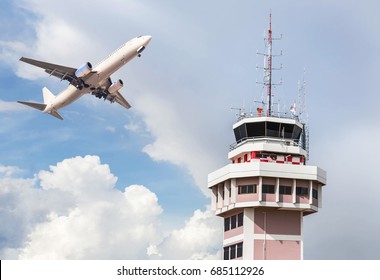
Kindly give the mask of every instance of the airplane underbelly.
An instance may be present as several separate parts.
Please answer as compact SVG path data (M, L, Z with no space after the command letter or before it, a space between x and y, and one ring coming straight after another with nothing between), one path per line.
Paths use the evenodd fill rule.
M73 86L69 86L69 87L58 95L54 101L54 104L52 104L55 110L57 110L67 106L75 101L85 94L85 92L79 90Z

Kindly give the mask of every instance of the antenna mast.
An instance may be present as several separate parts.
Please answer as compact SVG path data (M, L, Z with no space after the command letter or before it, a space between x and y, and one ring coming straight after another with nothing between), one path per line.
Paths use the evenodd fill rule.
M271 16L271 12L270 15L270 20L268 32L268 48L267 61L267 65L266 72L267 70L268 80L266 85L267 87L267 104L268 106L267 111L267 115L270 116L272 115L271 108L272 110L272 100L271 102L272 96L271 90L272 86L272 31Z
M299 112L298 114L301 120L305 121L305 122L309 121L307 119L306 106L306 81L305 77L306 73L306 69L304 69L303 76L303 80L301 83L299 80L298 93Z
M266 87L267 91L266 89L267 99L265 105L267 106L266 115L268 116L272 116L273 112L272 111L272 86L278 85L282 85L282 81L279 82L281 83L275 84L272 81L272 71L274 70L278 70L282 69L282 64L280 68L273 68L272 61L273 57L282 55L282 51L280 54L274 55L272 51L272 44L273 40L277 40L282 38L282 34L280 38L273 38L272 33L272 16L270 11L270 18L268 32L267 36L269 36L264 40L266 41L267 39L267 53L256 53L259 55L263 55L264 57L264 68L258 67L255 68L260 68L264 70L264 73L263 82L258 82L256 83L262 84Z

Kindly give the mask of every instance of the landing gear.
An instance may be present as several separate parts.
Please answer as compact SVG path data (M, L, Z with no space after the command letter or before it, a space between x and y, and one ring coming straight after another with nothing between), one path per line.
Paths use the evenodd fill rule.
M109 93L106 91L100 88L97 88L99 89L95 89L94 92L93 90L91 94L100 99L103 98L105 99L103 100L106 100Z
M91 86L87 84L81 79L80 78L77 82L76 87L77 89L82 90L84 88L88 88Z
M143 52L145 48L145 46L142 46L137 49L138 57L141 57L142 50Z

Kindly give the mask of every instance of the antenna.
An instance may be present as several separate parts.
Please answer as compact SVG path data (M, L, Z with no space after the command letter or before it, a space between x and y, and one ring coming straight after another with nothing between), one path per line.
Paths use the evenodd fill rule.
M303 81L298 83L298 97L299 113L300 119L304 113L305 115L306 113L306 80L305 78L306 74L306 70L304 67L303 77ZM305 120L307 123L307 116L305 116Z
M269 16L270 18L269 23L267 42L267 52L266 54L260 53L256 53L259 55L263 55L264 57L264 68L260 68L264 70L264 76L263 80L265 81L261 82L263 83L257 82L264 85L267 89L267 100L266 104L267 106L267 110L266 115L271 117L272 113L272 86L277 85L281 85L281 82L277 84L273 84L272 81L272 70L279 70L283 68L277 68L277 69L272 67L272 60L274 56L278 56L282 55L282 51L279 55L274 55L272 52L272 42L273 40L282 39L282 34L280 38L273 38L272 35L272 18L271 11ZM255 67L258 68L260 67Z
M271 12L270 14L270 22L268 32L268 58L267 56L268 62L267 61L268 74L267 93L268 110L267 113L269 117L271 114L271 104L272 106L271 99L272 95L271 91L272 85L272 27Z
M245 110L242 108L231 107L230 109L232 110L236 110L239 112L235 115L238 117L238 120L244 119L246 116Z
M303 130L301 140L303 148L306 150L307 154L306 157L306 161L309 157L309 133L308 116L306 110L306 78L305 80L306 73L306 69L304 69L303 76L303 81L298 83L298 91L299 119L303 125Z

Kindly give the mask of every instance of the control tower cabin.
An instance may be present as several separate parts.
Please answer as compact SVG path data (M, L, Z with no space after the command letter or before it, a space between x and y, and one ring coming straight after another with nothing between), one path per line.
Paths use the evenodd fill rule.
M303 259L303 217L317 212L322 203L322 188L326 183L326 172L316 166L310 166L306 164L308 154L306 145L307 137L305 124L299 121L295 115L275 114L271 111L271 104L269 95L266 113L260 107L255 115L240 114L237 122L233 125L233 129L236 141L230 148L228 155L230 163L208 175L208 187L212 193L212 208L216 211L216 215L224 219L224 237L223 244L225 260L237 259L270 260L294 260ZM271 26L270 24L268 40L271 49ZM271 62L268 61L267 69L270 77L271 73ZM268 79L269 87L268 94L270 95L271 78Z

